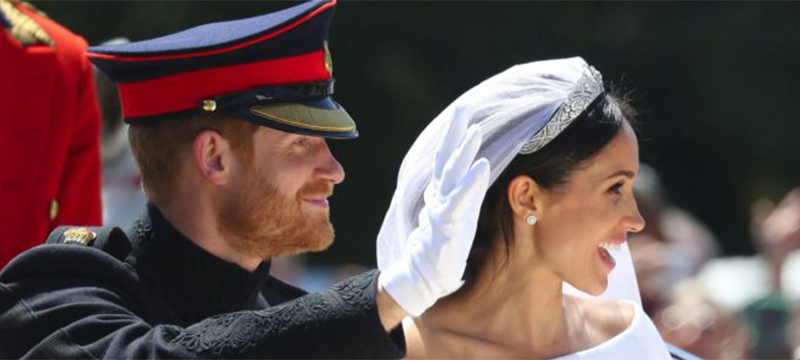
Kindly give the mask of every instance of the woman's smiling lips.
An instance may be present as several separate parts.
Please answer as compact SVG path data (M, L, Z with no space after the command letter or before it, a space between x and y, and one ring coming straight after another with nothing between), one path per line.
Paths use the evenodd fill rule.
M603 264L607 266L609 270L613 270L616 265L616 262L610 252L613 251L619 251L622 244L626 242L626 235L622 235L620 236L614 237L605 242L598 244L598 249L599 255Z

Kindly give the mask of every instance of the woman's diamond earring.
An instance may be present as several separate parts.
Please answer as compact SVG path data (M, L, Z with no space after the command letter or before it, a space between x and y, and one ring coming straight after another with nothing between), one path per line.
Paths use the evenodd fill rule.
M531 214L527 216L526 221L528 225L534 225L537 221L538 220L535 215Z

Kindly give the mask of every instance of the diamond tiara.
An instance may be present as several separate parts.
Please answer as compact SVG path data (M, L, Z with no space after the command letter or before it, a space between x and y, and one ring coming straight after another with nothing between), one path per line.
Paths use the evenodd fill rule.
M559 108L547 124L536 134L524 144L518 154L530 154L536 152L542 148L557 136L579 116L585 111L590 104L604 92L602 76L593 66L587 66L583 74L565 101Z

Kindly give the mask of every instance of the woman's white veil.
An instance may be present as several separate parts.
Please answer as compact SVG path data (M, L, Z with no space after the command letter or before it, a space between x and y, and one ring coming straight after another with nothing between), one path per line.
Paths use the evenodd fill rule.
M431 178L436 145L450 122L457 118L467 117L470 125L479 124L482 132L482 145L476 158L487 158L491 169L490 181L494 182L518 153L533 153L554 138L603 91L602 79L599 73L588 65L581 57L572 58L534 62L515 66L486 80L460 96L430 123L419 136L405 157L400 168L397 187L377 239L377 256L379 269L385 269L402 256L409 235L418 226L418 215L423 205L423 193ZM608 289L599 297L613 299L627 299L640 304L641 302L632 262L628 248L625 244L616 256L617 266L610 276ZM565 292L589 296L565 283Z

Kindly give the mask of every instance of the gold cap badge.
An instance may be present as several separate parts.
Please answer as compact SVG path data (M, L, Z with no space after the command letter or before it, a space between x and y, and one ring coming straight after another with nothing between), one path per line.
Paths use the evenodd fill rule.
M77 242L82 244L87 245L97 237L96 233L85 228L72 228L64 231L64 243Z
M332 57L330 51L329 46L327 41L324 41L323 44L325 56L325 65L326 69L332 77L333 70Z
M57 217L59 213L59 204L57 200L53 199L50 204L49 211L49 219L52 223L53 220L54 222Z

